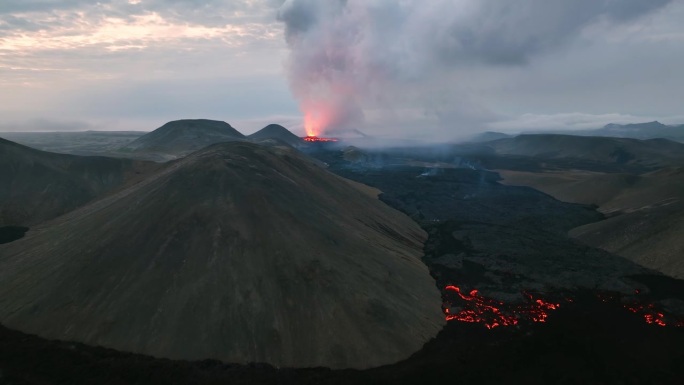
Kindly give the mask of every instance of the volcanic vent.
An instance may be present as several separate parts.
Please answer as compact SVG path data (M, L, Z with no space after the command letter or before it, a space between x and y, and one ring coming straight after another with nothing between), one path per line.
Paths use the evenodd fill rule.
M218 359L230 362L265 362L280 366L370 367L405 359L439 331L445 321L440 311L441 297L421 258L425 234L411 219L388 207L353 184L330 173L293 150L236 142L215 145L168 164L152 177L124 191L91 204L30 232L24 239L0 247L0 321L7 326L44 337L70 340L173 359Z

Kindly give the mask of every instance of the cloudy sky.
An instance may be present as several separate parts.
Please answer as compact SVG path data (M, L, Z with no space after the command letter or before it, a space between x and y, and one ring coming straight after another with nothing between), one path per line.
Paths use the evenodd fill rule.
M684 0L162 0L0 0L0 131L71 130L151 130L168 121L185 118L224 119L246 134L274 121L303 134L304 118L330 129L358 128L375 135L450 138L484 130L513 131L536 129L595 128L611 122L623 123L656 120L684 124Z

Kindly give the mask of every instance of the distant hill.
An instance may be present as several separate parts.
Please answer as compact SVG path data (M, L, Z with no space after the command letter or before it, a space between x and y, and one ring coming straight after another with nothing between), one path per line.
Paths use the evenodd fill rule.
M684 141L684 125L671 126L665 125L657 121L652 121L654 122L620 125L622 124L609 124L600 129L592 130L586 133L591 135L606 136L623 137L639 139L647 139L662 138L680 142Z
M17 143L44 151L67 154L87 156L121 156L117 151L147 133L144 132L128 131L84 131L82 132L24 132L0 133L0 136Z
M189 360L217 359L233 363L265 362L280 367L303 367L364 368L393 363L409 357L440 331L444 323L441 295L422 260L425 232L411 219L376 199L377 192L336 176L293 149L261 146L246 142L215 144L182 159L165 164L157 173L121 192L87 205L0 248L0 322L9 327L44 337L80 342L161 357Z
M142 154L158 155L162 160L174 159L216 143L245 140L245 136L240 133L226 122L200 119L198 120L180 120L167 123L161 127L141 137L124 147L121 151Z
M684 165L684 144L664 139L657 139L641 140L625 138L592 137L552 134L537 134L533 135L521 135L514 138L498 140L484 143L499 155L509 155L531 157L545 159L577 159L612 164L640 166L650 168Z
M666 125L656 121L631 124L616 124L614 123L608 124L601 128L584 130L560 131L550 132L542 131L539 133L552 133L582 136L597 136L608 137L629 138L645 140L646 139L666 139L679 142L684 142L684 125Z
M288 130L284 127L280 125L276 124L270 124L262 129L248 136L248 139L253 140L259 140L276 139L295 147L301 146L305 143L302 139Z
M484 142L496 140L503 139L511 138L513 136L508 134L497 132L488 131L481 133L477 134L468 139L469 142Z
M50 153L37 150L0 138L0 222L0 226L31 226L66 213L102 195L119 187L130 180L141 177L158 166L154 163L102 157L87 157Z

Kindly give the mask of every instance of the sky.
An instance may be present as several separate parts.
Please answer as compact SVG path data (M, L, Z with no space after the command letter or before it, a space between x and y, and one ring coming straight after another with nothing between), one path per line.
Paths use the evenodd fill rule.
M375 136L451 139L482 131L564 130L597 128L609 123L628 123L658 120L667 124L684 124L684 0L123 0L0 0L0 131L153 130L170 120L193 118L225 120L244 133L251 133L269 123L280 123L300 134L312 126L320 133L357 129Z

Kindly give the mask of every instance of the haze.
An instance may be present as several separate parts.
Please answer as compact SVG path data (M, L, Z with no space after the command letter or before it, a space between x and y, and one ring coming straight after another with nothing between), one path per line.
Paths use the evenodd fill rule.
M674 124L684 122L681 109L684 60L684 0L624 1L598 0L519 0L515 2L462 0L398 1L243 0L239 1L199 0L118 0L92 2L81 0L3 0L0 6L0 131L151 130L168 121L183 118L224 119L247 134L269 123L281 123L302 134L306 114L316 115L322 130L359 129L372 135L452 139L472 132L596 128L608 123L626 123L653 120Z

